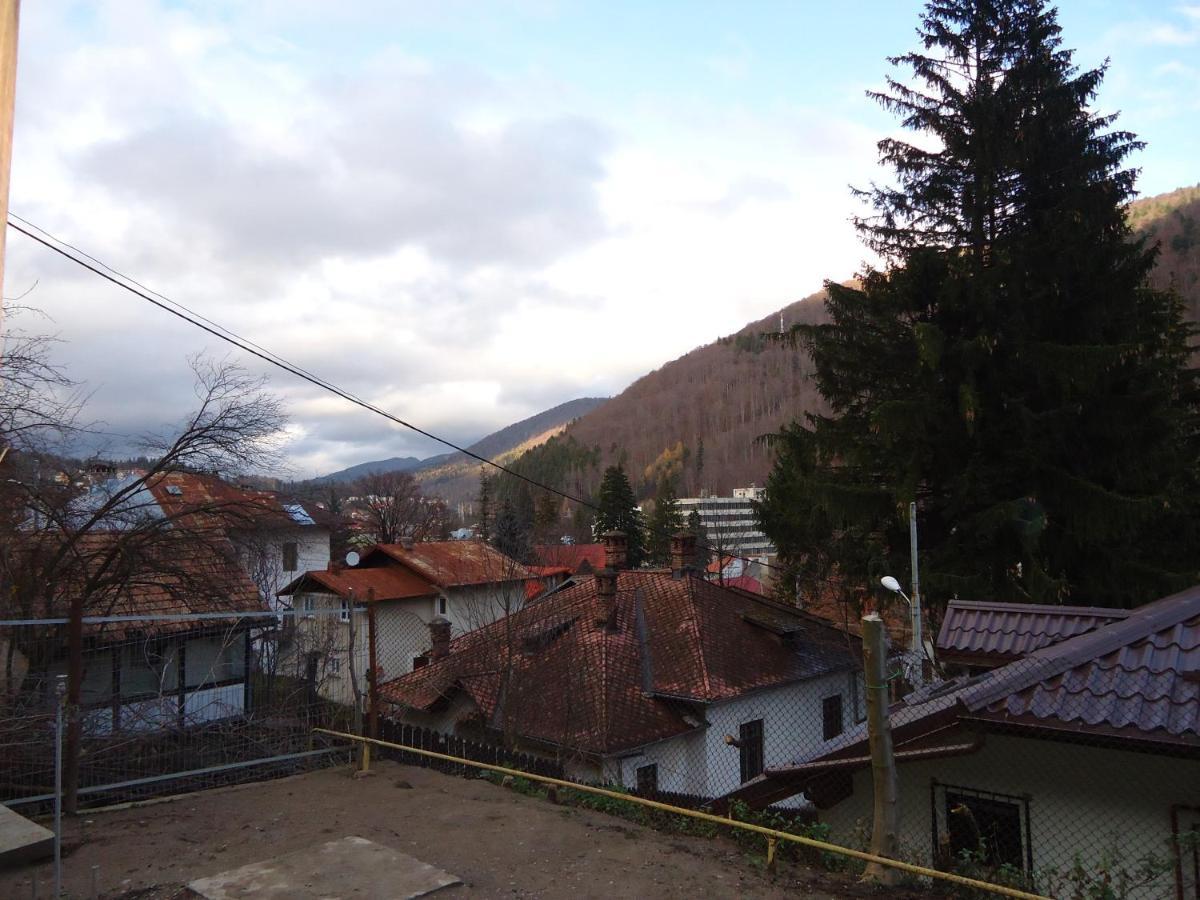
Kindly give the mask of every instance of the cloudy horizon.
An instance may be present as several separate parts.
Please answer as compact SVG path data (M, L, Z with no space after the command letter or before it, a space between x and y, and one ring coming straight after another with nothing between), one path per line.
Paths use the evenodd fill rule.
M808 10L797 4L653 6L517 0L505 6L458 3L188 3L118 0L100 3L25 3L22 13L11 210L147 285L404 419L463 444L575 397L614 395L647 371L854 273L866 257L849 221L860 208L847 188L879 178L874 142L895 131L895 122L863 95L890 71L884 57L910 48L920 4L877 2ZM55 357L90 394L88 418L103 422L118 453L122 435L159 430L180 420L194 399L187 357L232 350L10 231L4 294L45 311L61 339ZM1143 196L1200 182L1193 151L1200 143L1200 6L1076 0L1061 7L1064 38L1082 68L1111 62L1096 106L1149 144L1136 158ZM380 457L434 455L444 448L277 371L270 385L289 407L291 475L304 478ZM258 362L231 355L255 372Z

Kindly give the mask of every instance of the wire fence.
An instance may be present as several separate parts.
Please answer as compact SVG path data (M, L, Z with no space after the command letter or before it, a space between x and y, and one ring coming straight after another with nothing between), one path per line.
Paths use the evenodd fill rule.
M84 621L83 651L76 667L80 685L78 705L66 704L64 745L68 807L80 809L298 772L347 757L327 741L313 739L311 728L334 723L353 727L353 715L339 700L336 648L347 643L346 625L337 611L236 616L87 617ZM65 620L29 620L0 626L0 694L4 700L0 724L0 799L28 814L46 809L53 802L56 686L73 676Z
M541 773L781 828L857 850L870 849L875 801L861 642L855 629L684 572L638 570L577 578L488 623L467 622L451 598L424 629L380 606L366 640L378 647L420 647L399 669L384 665L370 703L384 724L371 735L484 762L496 762L488 747L538 761ZM1183 625L1082 636L1015 661L1006 653L936 665L897 642L890 652L885 686L896 761L896 858L927 868L1054 897L1196 898L1200 877L1200 685L1195 676L1200 616ZM822 853L820 863L835 869L856 868L854 860Z
M870 847L876 788L867 723L871 690L886 698L895 763L896 859L1055 898L1196 898L1200 887L1200 681L1196 677L1200 616L1189 608L1115 622L1019 657L977 651L920 659L896 635L883 685L865 678L859 629L676 569L602 572L533 590L519 578L467 584L414 600L378 600L318 592L294 596L295 609L276 614L87 618L78 705L66 710L66 788L79 809L269 777L350 760L344 745L313 730L345 731L726 816L861 851ZM24 812L44 812L53 801L56 683L72 672L63 620L0 624L0 800ZM854 872L862 863L833 853L807 852L804 862ZM398 752L399 761L472 776L471 767Z

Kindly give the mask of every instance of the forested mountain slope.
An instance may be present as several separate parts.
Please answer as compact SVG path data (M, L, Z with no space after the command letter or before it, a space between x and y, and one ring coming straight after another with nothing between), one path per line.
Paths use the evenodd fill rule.
M1160 253L1151 281L1155 288L1174 287L1183 300L1188 318L1195 322L1200 322L1200 184L1136 201L1130 206L1129 219L1133 227L1159 243Z

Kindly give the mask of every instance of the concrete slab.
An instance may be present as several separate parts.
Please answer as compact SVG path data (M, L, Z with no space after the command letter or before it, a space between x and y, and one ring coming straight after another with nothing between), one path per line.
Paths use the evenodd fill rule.
M343 838L191 882L188 887L207 900L240 900L251 897L266 900L332 900L339 897L360 900L399 900L422 897L442 888L460 884L458 878L408 855L357 836Z
M54 836L52 831L27 819L8 807L0 805L0 867L6 867L28 863L53 856Z

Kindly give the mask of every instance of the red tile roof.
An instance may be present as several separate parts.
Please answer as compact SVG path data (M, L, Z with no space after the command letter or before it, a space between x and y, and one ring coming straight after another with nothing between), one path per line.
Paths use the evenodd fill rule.
M278 595L285 596L308 592L329 592L346 599L353 592L357 600L364 601L372 597L379 602L437 596L438 588L411 570L398 565L363 568L342 568L335 570L315 570L303 574L281 590Z
M1023 657L1036 650L1094 630L1127 617L1131 611L1107 608L1008 603L968 602L955 600L948 604L937 639L938 654L943 660L990 664L998 664Z
M590 574L605 567L606 561L604 545L598 543L565 545L561 544L539 545L534 548L534 556L544 566L562 566L568 568L572 574Z
M481 541L445 541L441 542L416 542L408 547L401 544L380 544L365 553L359 567L387 565L393 561L403 564L434 585L444 588L525 580L533 576L527 568Z
M169 518L181 517L189 525L216 525L233 529L241 527L298 527L329 526L329 513L310 503L289 499L274 492L233 484L214 474L174 471L150 479L147 486L155 500ZM187 521L194 510L198 521Z
M448 657L382 685L382 697L402 707L429 710L458 692L467 694L485 725L530 739L602 755L684 733L704 724L700 706L854 666L855 640L824 622L795 609L722 588L697 577L675 579L665 572L621 571L615 599L598 595L594 577L561 589L509 617L453 640Z

